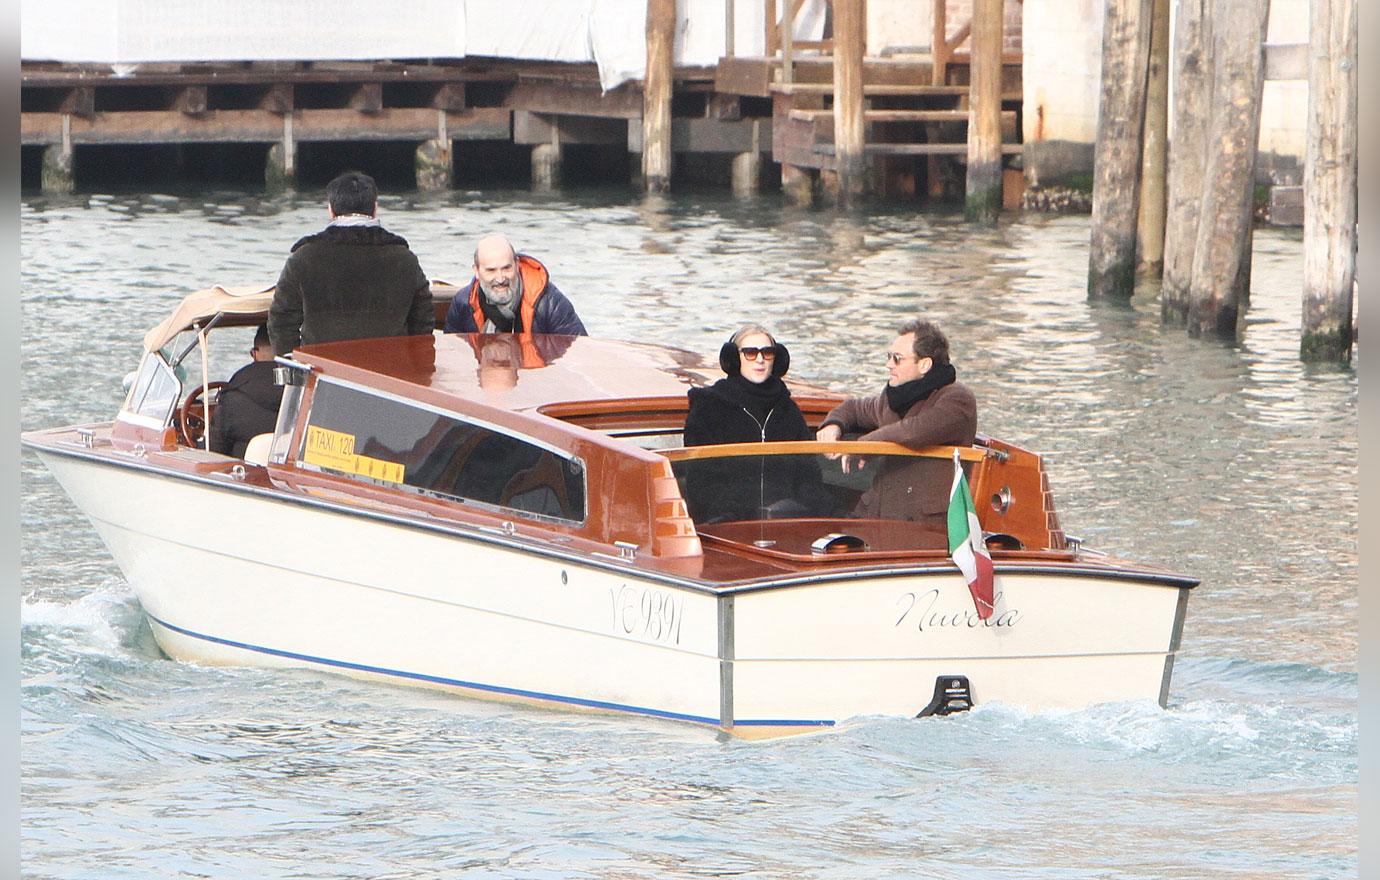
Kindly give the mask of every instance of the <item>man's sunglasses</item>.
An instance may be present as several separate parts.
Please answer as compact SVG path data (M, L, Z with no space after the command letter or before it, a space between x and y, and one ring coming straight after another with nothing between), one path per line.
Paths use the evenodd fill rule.
M776 355L775 345L768 347L741 347L738 349L742 358L749 360L757 360L759 357L766 361L771 361L775 359Z

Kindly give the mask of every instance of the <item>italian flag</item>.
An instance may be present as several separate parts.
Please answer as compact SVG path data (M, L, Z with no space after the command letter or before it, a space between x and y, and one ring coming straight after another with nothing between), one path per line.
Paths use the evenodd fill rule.
M955 449L953 454L954 468L951 493L947 514L947 530L949 551L952 559L967 580L979 618L986 620L992 614L994 602L993 564L986 548L970 491L961 466L959 451Z

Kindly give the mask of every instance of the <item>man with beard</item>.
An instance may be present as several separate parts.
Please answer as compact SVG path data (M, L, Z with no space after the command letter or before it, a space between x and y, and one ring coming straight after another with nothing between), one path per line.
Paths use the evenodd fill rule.
M503 235L489 234L479 240L474 255L474 275L467 289L454 297L444 325L444 333L525 333L587 335L585 328L569 301L550 279L545 266L533 257L518 253Z
M274 382L274 357L266 325L260 325L255 334L250 363L236 371L220 391L211 424L210 447L212 451L243 459L248 442L257 435L274 431L283 389Z
M912 320L901 326L886 355L890 380L879 395L847 399L828 414L816 434L818 441L834 442L849 434L863 441L892 441L913 449L935 445L972 446L976 435L976 400L970 389L956 381L956 371L949 361L949 342L937 325L928 321ZM857 514L869 518L911 520L938 527L944 526L952 480L952 464L948 459L888 459L859 503Z
M384 230L377 219L377 188L372 178L360 172L345 172L331 181L326 190L331 221L325 230L297 241L280 275L269 312L268 327L275 354L286 354L300 345L361 338L431 334L435 320L430 284L404 238Z

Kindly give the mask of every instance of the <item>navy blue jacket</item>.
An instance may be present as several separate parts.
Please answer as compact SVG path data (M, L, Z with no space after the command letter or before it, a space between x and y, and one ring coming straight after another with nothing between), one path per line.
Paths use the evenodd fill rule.
M549 278L546 268L537 259L519 253L518 260L523 292L517 315L518 323L515 332L523 333L587 335L586 330L570 302ZM472 279L466 290L456 294L447 313L443 333L479 333L485 320L479 303L482 294L477 277Z

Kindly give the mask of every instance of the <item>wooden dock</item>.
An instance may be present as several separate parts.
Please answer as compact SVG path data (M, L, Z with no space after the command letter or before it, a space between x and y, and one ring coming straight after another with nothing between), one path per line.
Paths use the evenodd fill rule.
M866 168L871 193L888 197L961 198L972 118L969 54L962 49L970 24L942 38L939 52L899 56L838 58L839 65L856 67L862 90L851 102L836 98L836 60L832 38L810 43L781 39L784 23L772 36L767 57L725 57L710 67L671 67L649 4L647 90L640 80L603 92L595 65L476 57L412 62L258 62L186 64L88 65L24 62L21 66L21 141L31 171L41 151L41 187L50 192L72 191L82 177L87 148L241 144L262 146L264 179L271 190L297 183L300 145L387 143L412 145L417 188L445 190L454 184L456 150L530 148L530 183L537 188L561 185L564 153L571 147L600 148L613 166L642 155L642 183L651 190L669 186L672 155L719 156L735 191L750 193L779 179L802 199L838 193L835 178L843 164L857 163ZM1020 155L1021 57L1007 52L1000 60L1001 108L993 117L1000 130L999 156ZM835 136L840 112L863 137L861 149ZM795 15L800 0L786 0Z

